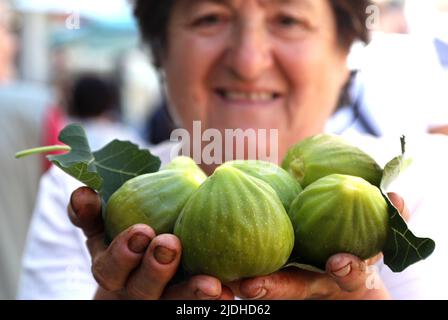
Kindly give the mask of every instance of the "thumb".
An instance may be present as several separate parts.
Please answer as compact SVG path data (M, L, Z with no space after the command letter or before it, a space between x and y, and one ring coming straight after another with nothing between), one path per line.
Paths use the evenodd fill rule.
M329 258L326 265L326 271L336 282L342 290L347 292L364 291L368 289L367 282L370 275L367 267L367 263L352 255L348 254L336 254Z

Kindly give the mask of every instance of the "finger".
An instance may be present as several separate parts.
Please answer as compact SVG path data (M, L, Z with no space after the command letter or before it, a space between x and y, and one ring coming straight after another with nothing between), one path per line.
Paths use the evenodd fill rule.
M222 292L220 297L219 300L234 300L235 298L235 296L232 290L228 287L223 285L222 288Z
M181 245L179 239L173 235L169 234L162 234L153 239L144 256L141 264L130 277L127 284L126 289L130 296L137 299L160 299L167 284L175 274L180 261L181 251Z
M406 206L404 201L402 197L395 193L388 193L388 196L392 203L399 212L401 216L406 220L404 221L409 221L410 215L410 213L408 207Z
M151 241L155 236L153 229L146 225L139 224L131 227L121 233L115 238L107 249L102 251L96 251L96 253L94 248L91 253L93 258L92 269L93 276L101 287L109 291L116 291L124 288L129 277L133 270L140 264L147 249Z
M290 268L266 276L248 279L241 281L239 288L239 293L243 298L254 299L299 299L297 300L323 298L330 294L336 288L336 284L326 275Z
M188 281L169 287L165 292L163 296L164 299L179 300L215 300L223 298L233 298L233 294L231 293L230 289L223 286L219 280L213 277L205 275L192 276Z
M366 283L369 275L366 262L365 262L354 256L349 254L337 254L328 259L326 267L327 272L335 281L342 290L347 292L366 291L367 289Z
M71 221L74 225L82 229L87 238L93 237L103 232L104 227L101 215L101 198L94 190L88 187L80 187L73 192L68 207L68 214Z

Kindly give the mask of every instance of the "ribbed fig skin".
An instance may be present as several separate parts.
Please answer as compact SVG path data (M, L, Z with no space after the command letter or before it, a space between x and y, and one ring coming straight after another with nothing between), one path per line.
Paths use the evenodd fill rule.
M269 184L274 189L286 210L288 211L291 203L302 190L300 184L283 169L275 164L259 160L237 160L233 161L227 162L224 165L236 168L253 177L258 178Z
M282 168L289 172L292 176L296 178L303 188L323 177L332 174L341 174L357 176L362 178L374 185L379 187L382 177L382 170L375 160L358 148L351 145L342 138L335 135L327 134L321 134L306 139L291 148L288 152L282 164Z
M220 166L201 186L190 198L181 213L175 227L175 234L180 238L183 248L182 261L185 270L192 274L206 274L214 276L225 282L243 278L269 274L276 271L285 264L291 253L294 243L293 229L287 213L275 192L269 185L260 179L254 178L231 166Z
M108 237L112 239L118 234L134 224L146 224L152 227L157 234L173 232L175 222L187 200L199 187L205 179L205 175L201 176L196 170L168 169L153 173L139 176L128 181L113 194L109 200L106 211L105 226Z
M334 174L320 179L307 187L293 202L289 213L295 232L295 240L294 255L309 264L324 269L327 259L336 253L350 253L362 259L367 259L381 252L386 240L389 220L386 202L379 189L361 178L352 176Z

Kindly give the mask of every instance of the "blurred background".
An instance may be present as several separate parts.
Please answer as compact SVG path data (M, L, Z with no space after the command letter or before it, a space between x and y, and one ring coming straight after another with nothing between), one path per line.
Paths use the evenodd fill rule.
M41 157L32 157L19 161L14 159L15 152L27 148L58 143L57 138L59 132L67 123L75 121L85 124L93 149L98 149L113 137L130 140L143 144L156 144L166 139L175 126L167 113L158 74L151 64L150 53L141 44L129 0L0 0L0 124L1 128L0 181L0 299L15 299L22 252L40 176L50 165ZM424 133L448 134L448 0L375 0L368 21L372 34L372 42L367 46L355 44L348 63L352 71L349 94L328 125L327 130L336 133L355 130L379 136Z

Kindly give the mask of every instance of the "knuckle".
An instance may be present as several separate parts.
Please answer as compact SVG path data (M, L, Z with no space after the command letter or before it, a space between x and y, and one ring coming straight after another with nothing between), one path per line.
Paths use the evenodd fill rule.
M103 259L95 259L92 268L92 273L94 278L100 286L104 289L108 291L117 291L123 288L123 285L114 277L110 276L110 272L109 272L106 264L105 264Z
M149 292L145 292L140 286L135 283L137 282L130 282L126 287L127 294L132 298L135 299L139 299L143 300L145 299L149 299L152 297L150 293Z

